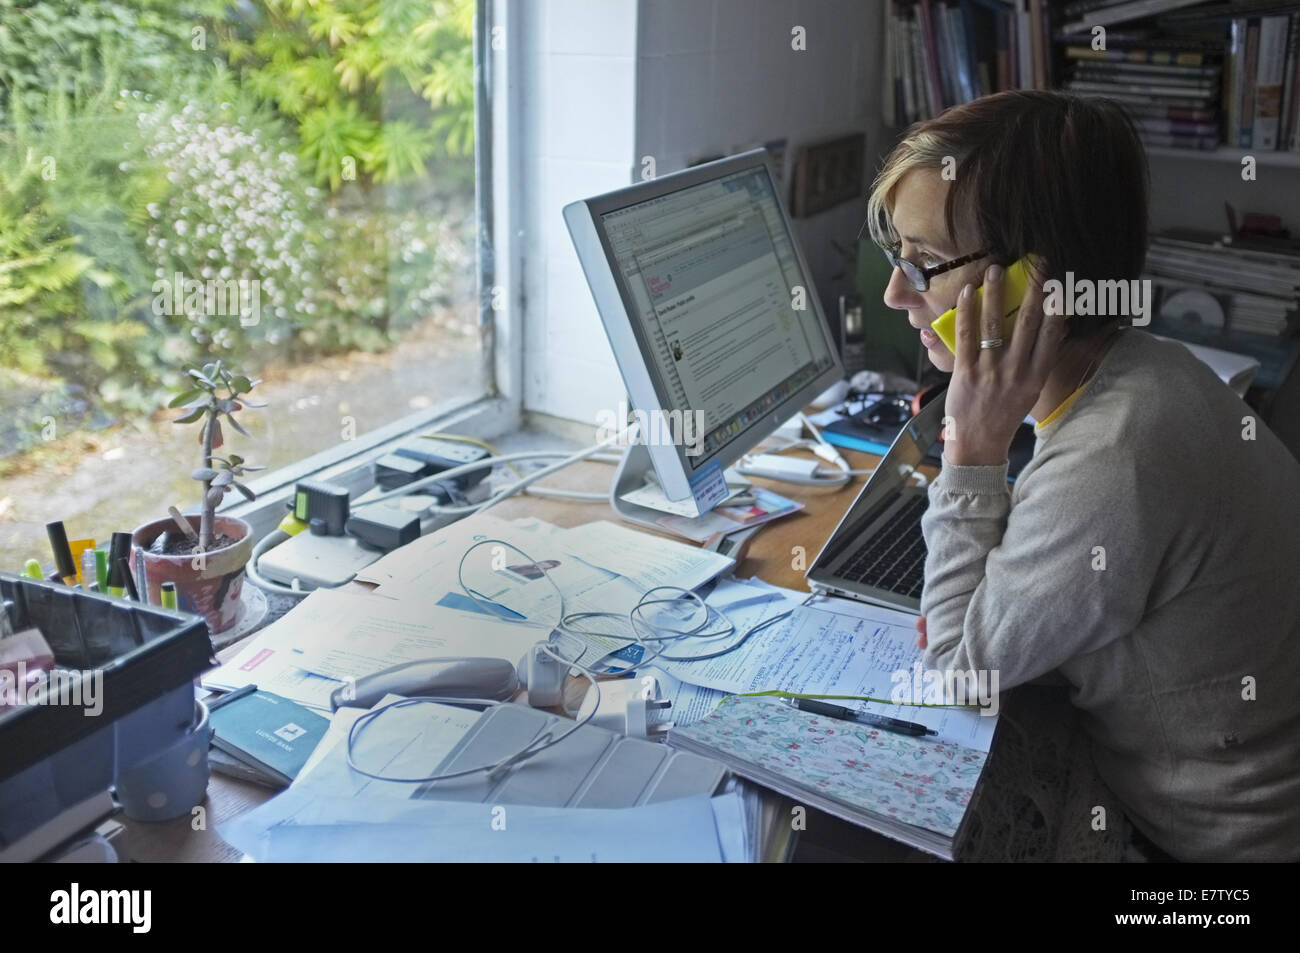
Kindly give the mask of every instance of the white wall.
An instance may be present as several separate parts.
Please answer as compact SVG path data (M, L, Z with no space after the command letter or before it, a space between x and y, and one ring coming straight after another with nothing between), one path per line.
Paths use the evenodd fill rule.
M704 156L737 152L776 139L786 139L784 197L787 202L797 148L858 131L868 134L863 194L875 169L875 153L883 146L879 125L883 12L880 0L642 0L641 9L636 143L638 156L654 156L658 174L675 171ZM830 243L835 240L851 250L865 215L865 202L850 202L794 223L824 306L832 307L841 292L852 290L852 269ZM792 29L804 27L806 50L792 50ZM845 277L835 282L830 276L842 270Z
M521 64L523 235L524 408L595 425L598 409L614 406L625 391L562 218L562 208L566 203L628 185L635 146L636 32L638 0L527 0L520 4L520 29L513 31L524 46Z
M864 193L882 143L879 127L882 0L534 0L522 4L525 226L524 409L593 424L598 409L615 407L625 391L559 210L568 202L624 186L639 178L642 156L653 156L658 175L681 169L699 157L737 152L773 139L786 139L786 196L795 153L800 146L863 130L868 135ZM865 213L863 201L845 204L795 224L825 307L852 286L852 270L830 244L833 239L851 249ZM807 50L793 51L791 31L797 25L806 29Z

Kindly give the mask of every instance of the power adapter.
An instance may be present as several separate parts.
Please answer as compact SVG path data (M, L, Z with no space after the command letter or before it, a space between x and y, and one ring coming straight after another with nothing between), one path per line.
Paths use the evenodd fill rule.
M672 722L659 722L657 713L671 708L671 702L658 698L659 688L657 680L650 676L604 680L589 688L578 713L578 720L586 719L595 710L591 723L631 737L652 738L667 731L672 726Z
M393 451L394 455L417 461L421 464L424 471L421 475L426 476L482 460L492 455L486 449L472 444L438 438L419 438L402 443ZM485 479L490 468L486 467L452 478L451 482L464 492Z
M796 480L812 480L817 469L822 465L820 461L778 454L760 454L743 460L742 472L748 477L757 476L780 480L792 478Z

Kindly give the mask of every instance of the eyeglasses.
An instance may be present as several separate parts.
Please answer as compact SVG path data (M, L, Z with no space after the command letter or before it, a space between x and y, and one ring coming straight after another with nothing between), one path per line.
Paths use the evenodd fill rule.
M989 252L984 250L957 258L931 267L923 267L898 255L901 245L897 245L890 247L882 247L882 251L892 266L900 269L913 288L920 292L929 291L930 280L937 275L947 272L968 263L988 256Z
M971 262L988 256L989 252L984 250L927 268L900 257L898 253L901 249L901 243L890 246L879 246L892 266L901 269L905 277L918 292L928 292L931 278ZM868 219L859 231L859 242L870 237Z

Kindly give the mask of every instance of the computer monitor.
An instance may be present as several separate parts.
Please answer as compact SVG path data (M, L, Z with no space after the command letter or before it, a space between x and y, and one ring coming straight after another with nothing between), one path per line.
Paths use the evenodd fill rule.
M617 497L636 480L637 461L649 459L668 500L692 501L701 513L725 496L724 470L842 376L842 367L808 269L773 181L765 150L757 149L567 205L564 216L633 406L652 431L630 448L610 499L623 515L634 518Z

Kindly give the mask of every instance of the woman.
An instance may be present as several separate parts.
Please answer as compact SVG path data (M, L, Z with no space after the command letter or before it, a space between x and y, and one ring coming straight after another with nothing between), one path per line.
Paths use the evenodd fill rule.
M1132 314L1044 314L1044 282L1107 282L1139 278L1146 248L1147 176L1145 154L1132 125L1117 105L1055 93L1018 91L985 97L913 127L892 151L871 190L869 227L896 266L883 299L890 308L905 310L935 366L950 372L943 471L931 486L923 530L928 549L919 638L929 669L998 671L1002 689L1050 677L1067 682L1101 777L1123 804L1137 831L1179 860L1300 860L1300 466L1252 410L1183 347L1128 326ZM1008 340L1001 329L1002 269L1031 253L1042 259ZM1036 452L1012 488L1006 482L1007 451L1026 414L1036 421ZM958 310L955 354L928 328L953 306ZM983 284L983 308L971 290Z

